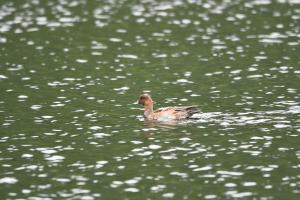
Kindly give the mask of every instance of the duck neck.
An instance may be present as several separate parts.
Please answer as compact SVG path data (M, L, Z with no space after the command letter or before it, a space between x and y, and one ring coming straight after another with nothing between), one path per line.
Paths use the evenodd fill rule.
M153 105L148 105L146 106L145 104L144 109L144 114L146 117L152 114L153 112Z

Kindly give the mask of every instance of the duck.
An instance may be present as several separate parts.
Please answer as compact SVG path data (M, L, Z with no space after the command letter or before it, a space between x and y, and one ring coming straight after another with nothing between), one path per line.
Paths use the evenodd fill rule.
M168 107L160 108L154 111L153 112L153 108L154 102L149 94L142 94L138 99L137 103L144 106L144 118L147 120L157 120L162 121L175 120L192 119L193 115L200 112L197 108L196 106L188 106L172 107Z

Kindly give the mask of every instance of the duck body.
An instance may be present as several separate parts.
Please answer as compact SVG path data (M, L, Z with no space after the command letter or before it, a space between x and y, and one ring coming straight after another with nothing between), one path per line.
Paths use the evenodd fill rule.
M199 113L199 110L194 106L171 107L167 107L158 109L154 111L153 110L153 105L154 103L150 96L151 95L144 94L139 97L138 103L144 106L144 118L148 120L157 120L162 121L175 120L188 119L192 118L192 114Z

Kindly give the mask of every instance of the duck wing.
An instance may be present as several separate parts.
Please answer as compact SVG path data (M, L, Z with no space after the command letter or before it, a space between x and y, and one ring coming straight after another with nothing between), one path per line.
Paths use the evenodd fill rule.
M175 110L176 113L182 116L182 115L186 117L183 118L191 118L193 114L200 113L200 110L195 106L185 106L183 107L176 107Z
M182 107L169 107L161 108L155 111L154 112L155 115L159 117L160 116L169 116L170 118L179 119L184 119L191 118L192 115L200 112L197 108L196 106L184 106Z
M160 113L169 111L175 109L172 107L162 107L164 108L160 108L154 111L154 113Z

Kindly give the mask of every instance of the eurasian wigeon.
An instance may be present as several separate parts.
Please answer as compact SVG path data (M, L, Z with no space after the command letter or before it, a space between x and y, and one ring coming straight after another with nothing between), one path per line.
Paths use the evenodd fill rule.
M194 106L172 107L158 108L160 109L153 111L153 105L154 103L150 95L146 94L140 96L138 100L138 104L140 104L144 106L144 118L148 120L159 120L163 121L168 120L176 120L187 119L191 118L193 114L201 112Z

